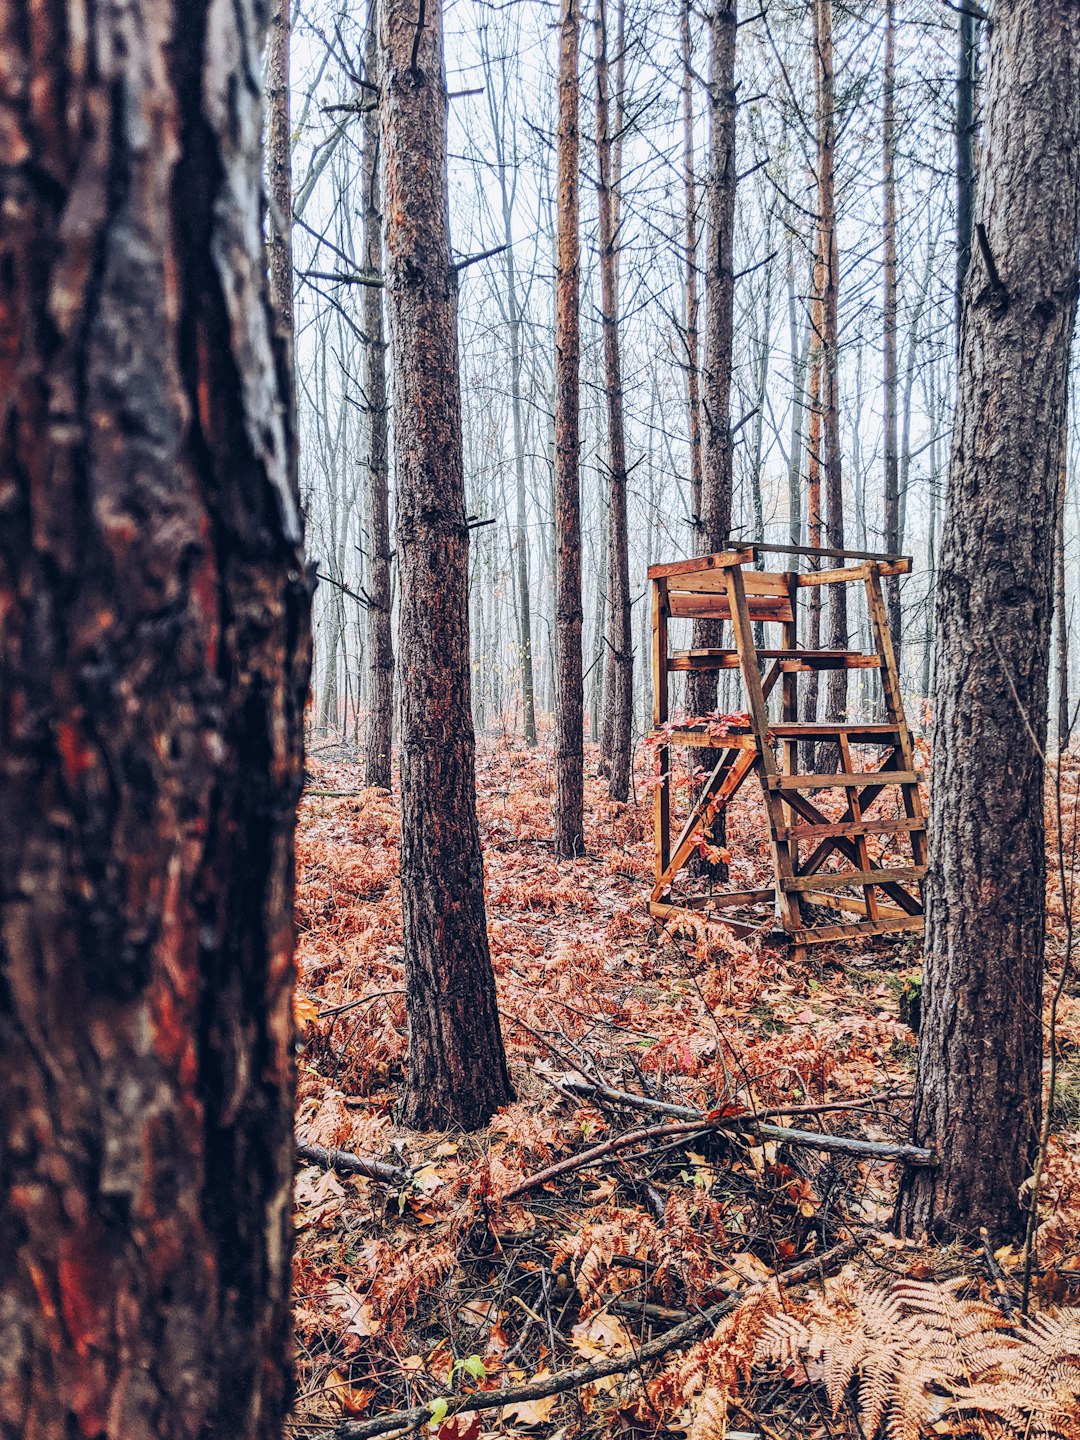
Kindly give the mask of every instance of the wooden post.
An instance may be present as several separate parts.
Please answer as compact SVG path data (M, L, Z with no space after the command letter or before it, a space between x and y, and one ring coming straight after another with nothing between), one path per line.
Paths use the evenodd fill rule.
M666 723L669 717L668 642L668 582L665 578L651 581L653 618L652 624L653 726L658 729ZM668 866L670 850L670 749L662 743L656 750L658 781L653 793L656 878L658 884Z

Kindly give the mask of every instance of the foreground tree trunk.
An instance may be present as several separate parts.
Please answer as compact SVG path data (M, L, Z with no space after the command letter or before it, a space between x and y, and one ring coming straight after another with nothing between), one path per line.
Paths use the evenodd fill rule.
M596 137L598 168L601 302L608 440L608 593L607 600L608 686L606 705L610 706L609 797L625 803L629 796L633 710L633 659L628 547L627 475L620 345L617 258L617 198L610 117L607 0L596 0L595 19L596 65Z
M139 0L97 9L83 34L67 28L68 8L0 0L0 50L4 57L0 256L0 1128L0 1436L156 1440L280 1436L289 1392L289 1294L293 1079L293 828L302 775L302 720L307 681L309 594L291 460L290 386L275 359L262 242L259 68L262 31L249 0L221 8L202 0Z
M365 745L364 785L391 788L394 690L394 658L392 624L391 541L389 515L389 463L386 365L382 289L368 285L363 292L363 382L367 416L368 540L370 567L369 602L367 613L370 673L370 708ZM363 119L363 271L375 277L383 272L379 115L375 101L368 96ZM369 82L377 84L377 27L376 0L370 0L365 65Z
M555 848L558 858L572 858L584 852L583 809L583 719L579 395L580 340L579 137L580 82L578 72L579 18L577 0L561 0L558 90L558 163L555 346L555 441L554 474L556 662L555 766L556 775Z
M428 0L419 25L415 0L385 0L380 6L379 66L386 184L386 277L393 364L398 553L400 578L401 790L402 812L401 876L409 1038L408 1071L402 1106L403 1121L416 1128L478 1127L512 1097L500 1029L486 928L482 861L475 798L475 747L471 709L467 580L469 535L465 512L457 333L457 279L450 251L447 184L446 111L441 4Z
M1025 1223L1017 1191L1029 1172L1041 1113L1041 1008L1045 911L1043 790L1055 530L1069 353L1074 321L1080 224L1080 6L1073 0L1004 0L995 7L986 90L986 143L976 209L976 238L964 295L959 394L939 573L936 624L936 714L931 803L932 872L929 878L926 960L914 1122L915 1134L939 1153L939 1168L907 1172L901 1217L907 1232L971 1236L984 1225L994 1245L1021 1238Z
M703 553L719 552L726 546L730 533L732 506L732 442L730 402L732 372L734 280L733 253L736 185L736 107L735 74L737 19L735 0L717 0L710 17L710 151L707 190L707 236L705 324L703 378L704 441L700 536ZM689 715L704 715L717 708L718 672L694 671L687 675L686 706ZM719 648L723 643L723 622L694 620L693 648ZM706 756L701 763L709 769Z

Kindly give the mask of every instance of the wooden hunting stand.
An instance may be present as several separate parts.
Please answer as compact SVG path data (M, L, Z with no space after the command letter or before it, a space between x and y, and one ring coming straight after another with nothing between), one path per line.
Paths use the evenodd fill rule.
M910 558L751 543L719 554L649 567L653 606L653 736L659 768L654 803L656 877L648 909L666 922L693 917L724 924L737 934L750 935L771 927L786 932L796 947L923 929L921 882L926 871L926 831L911 738L906 722L880 578L909 572ZM694 852L702 848L712 825L752 773L759 779L767 817L773 874L771 887L674 896L675 884ZM874 646L873 653L798 648L798 596L801 588L837 584L864 585ZM797 676L836 668L879 670L884 703L885 723L808 723L799 720ZM739 669L749 724L671 724L669 713L669 672ZM676 838L672 832L671 746L705 747L716 759ZM668 621L682 616L731 622L734 648L669 652ZM753 568L763 553L858 562L841 568L771 571ZM836 747L841 767L829 773L799 773L799 757L821 741ZM780 648L757 647L753 624L780 627ZM879 847L911 852L898 860L872 856L869 836L889 837ZM766 702L780 681L780 718L770 724ZM821 909L853 916L849 923L819 922ZM873 760L852 761L852 746L877 750ZM843 792L843 808L824 797ZM826 792L815 805L804 792Z

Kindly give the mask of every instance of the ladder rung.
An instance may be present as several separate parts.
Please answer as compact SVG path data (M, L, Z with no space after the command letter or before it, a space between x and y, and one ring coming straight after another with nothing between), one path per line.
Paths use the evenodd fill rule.
M852 886L903 884L921 880L926 874L927 866L916 866L895 870L854 870L847 872L832 872L781 878L784 890L804 891L840 889Z
M797 945L812 945L847 939L854 939L864 935L920 931L924 928L924 918L920 915L903 918L895 918L844 925L834 925L811 928L799 928L792 931L792 937Z
M903 818L866 819L817 825L809 823L790 827L777 827L777 838L783 840L807 840L813 842L827 838L855 837L868 834L894 834L926 830L925 818Z
M899 726L886 724L874 724L810 722L782 722L769 725L769 733L780 738L826 738L844 735L858 743L858 738L862 736L875 738L900 734Z
M844 774L792 775L778 775L767 777L769 787L780 791L791 790L837 788L850 788L868 786L905 785L919 783L924 777L919 771L883 770L882 771Z

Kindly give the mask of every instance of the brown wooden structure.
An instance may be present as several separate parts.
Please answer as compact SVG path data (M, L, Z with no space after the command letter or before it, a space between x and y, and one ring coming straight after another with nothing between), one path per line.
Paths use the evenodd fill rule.
M652 567L654 738L659 768L654 804L656 874L649 907L655 917L669 921L690 916L720 923L745 936L771 927L786 933L796 947L923 929L921 882L926 870L926 830L912 743L904 712L880 577L908 573L908 557L749 543L722 553ZM677 896L679 878L720 814L752 774L759 780L767 818L773 873L771 887ZM798 647L799 594L806 587L856 583L864 586L874 644L872 653ZM798 676L838 668L879 671L885 717L881 723L809 723L799 720ZM710 727L706 722L672 724L669 712L669 674L700 669L740 670L747 722ZM676 746L705 747L715 761L677 835L672 832L671 748ZM669 651L669 621L684 617L730 621L733 649ZM818 742L826 743L840 765L826 773L800 772L799 755L819 753ZM771 571L754 568L764 554L781 554L816 568ZM768 647L755 644L754 625L780 634ZM779 683L779 718L770 722L766 704ZM878 849L899 852L899 859L872 854L872 836ZM825 558L834 568L817 568Z

